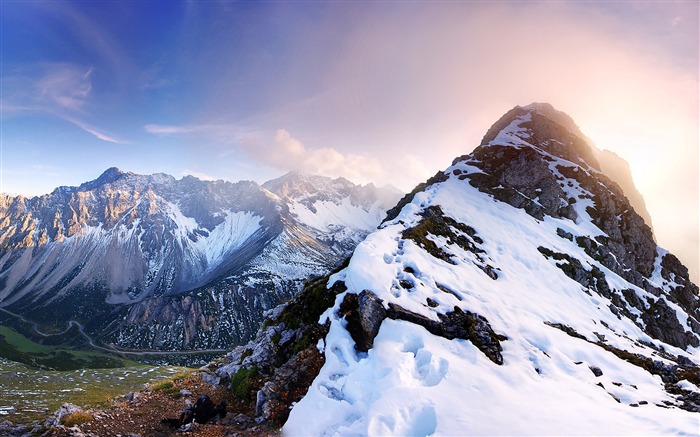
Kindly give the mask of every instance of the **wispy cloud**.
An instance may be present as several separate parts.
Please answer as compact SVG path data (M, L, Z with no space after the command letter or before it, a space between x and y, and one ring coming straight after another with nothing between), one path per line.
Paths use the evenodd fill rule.
M19 76L9 78L14 84L22 84L23 91L7 96L0 102L4 115L19 115L46 114L70 123L89 133L100 140L112 143L125 144L125 141L107 133L83 120L89 117L88 110L91 105L92 84L91 79L93 68L69 63L40 63L27 70L23 70Z
M35 81L35 88L36 92L35 96L39 103L50 107L57 106L61 109L66 109L76 111L82 110L86 104L92 89L92 85L90 79L92 72L92 68L80 67L76 65L63 63L59 64L50 64L45 66L45 73Z
M80 41L80 45L90 53L92 59L99 60L101 65L105 66L104 72L113 75L121 89L129 85L128 78L133 77L135 69L132 60L122 46L118 37L109 32L109 27L97 21L81 7L70 2L39 2L41 8L54 19L61 21L76 40Z
M78 120L68 117L61 117L65 120L70 122L99 139L103 141L118 144L127 144L127 142L114 137L97 130L94 128Z
M226 128L225 126L215 125L180 125L182 126L171 125L147 124L143 127L147 133L164 136L171 135L180 135L207 132L212 132Z

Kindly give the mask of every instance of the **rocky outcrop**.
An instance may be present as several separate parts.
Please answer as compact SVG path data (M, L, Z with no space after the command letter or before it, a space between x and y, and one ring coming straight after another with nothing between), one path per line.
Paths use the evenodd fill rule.
M486 318L470 311L465 311L455 306L453 311L437 315L441 321L437 322L407 310L395 304L389 303L389 318L406 321L422 326L432 334L451 340L456 338L470 341L493 362L499 365L503 364L501 341L507 340L507 337L495 333L489 324Z
M564 217L574 221L579 217L570 204L576 201L568 197L560 185L561 178L552 173L546 156L533 149L515 149L511 147L495 146L482 146L474 151L471 162L481 169L484 173L473 173L463 176L469 179L470 183L484 192L493 196L497 199L518 208L522 208L530 215L541 220L547 215L557 218Z
M346 328L355 342L355 348L361 352L367 352L372 346L382 322L387 318L404 321L422 326L430 333L450 340L458 338L470 341L492 361L497 364L503 364L502 349L500 342L506 340L506 337L495 333L485 318L475 313L456 307L451 311L444 314L438 314L439 321L432 320L424 316L408 310L394 303L388 303L388 310L384 308L382 301L372 291L364 290L358 295L350 293L346 294L340 306L340 312L347 322Z
M214 371L217 378L216 383L227 386L239 400L250 405L256 416L249 426L257 426L267 423L279 427L286 421L291 405L303 397L325 361L324 355L318 346L328 331L329 324L322 325L318 323L321 314L334 303L336 296L347 290L343 281L337 281L327 288L328 276L307 282L303 290L289 302L268 312L266 322L258 332L255 339L243 346L238 347L220 361L210 365L208 371Z
M350 293L345 295L344 299L340 307L340 311L344 316L348 323L346 328L355 342L355 348L361 352L367 352L373 345L374 339L377 335L382 322L387 318L388 314L382 302L375 294L367 290L363 290L359 295Z
M62 419L67 416L84 411L82 408L73 404L69 403L65 403L54 413L55 414L44 423L47 428L58 426L62 424Z
M690 330L686 330L679 321L676 313L668 304L665 296L655 299L642 300L632 289L617 290L610 287L603 271L596 266L592 266L589 270L584 267L579 260L567 254L554 252L546 247L538 247L538 251L547 258L556 262L556 266L572 279L582 285L587 293L594 292L611 300L611 311L617 314L621 314L634 321L647 333L651 336L672 345L685 349L690 346L697 347L700 343L695 333L700 333L697 329L697 322L693 316L688 318Z

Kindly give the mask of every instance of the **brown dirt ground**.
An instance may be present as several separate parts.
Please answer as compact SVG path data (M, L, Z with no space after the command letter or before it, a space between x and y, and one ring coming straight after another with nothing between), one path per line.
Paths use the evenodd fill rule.
M79 435L102 437L132 436L151 437L187 436L198 437L227 436L264 436L277 437L281 435L279 430L267 424L257 425L250 418L255 416L250 403L243 402L232 395L222 387L214 388L201 380L198 372L193 372L182 380L175 380L172 388L158 390L151 388L147 388L135 394L134 399L129 403L123 396L115 399L112 406L85 410L92 415L92 420L78 425L78 429L74 428L58 427L51 429L47 437L65 437ZM177 419L190 402L193 404L199 396L207 394L216 405L225 400L228 404L226 417L206 424L195 424L188 432L182 432L166 423L161 423L162 419ZM181 388L191 391L193 395L184 397L180 395Z

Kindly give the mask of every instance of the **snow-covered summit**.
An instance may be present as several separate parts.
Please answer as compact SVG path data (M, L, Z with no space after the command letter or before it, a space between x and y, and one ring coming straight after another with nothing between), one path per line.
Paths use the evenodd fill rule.
M617 185L601 173L589 145L572 130L570 121L548 105L537 104L513 109L493 127L481 147L446 170L442 180L417 193L399 214L357 247L347 268L328 279L329 286L341 281L347 288L320 320L330 319L329 333L324 340L326 362L304 398L294 406L284 430L290 435L352 435L695 434L700 422L700 367L700 296L677 259L655 245L648 227L631 207ZM356 346L367 336L376 335L366 353ZM464 336L454 336L454 320L463 320ZM352 311L359 312L359 327L353 323ZM384 313L368 302L380 302Z
M303 334L293 327L306 325L282 310L261 335L286 339L277 343L280 351L301 337L309 347L276 370L265 370L268 380L258 393L258 413L262 420L278 420L284 401L279 391L296 380L282 377L300 366L323 365L305 395L294 404L284 427L285 435L695 435L700 421L700 296L677 258L655 245L651 231L631 206L618 185L601 172L589 144L540 105L513 108L490 129L480 147L460 158L402 201L398 212L357 246L346 268L325 279L325 296L315 282L289 308L315 310L320 324ZM265 369L262 342L247 356L243 349L233 353L230 364L218 373L225 378L252 364ZM331 302L324 311L319 302Z

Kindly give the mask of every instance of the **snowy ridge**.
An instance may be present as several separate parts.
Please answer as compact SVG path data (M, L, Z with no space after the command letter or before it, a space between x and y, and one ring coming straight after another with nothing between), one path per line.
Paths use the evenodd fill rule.
M320 323L331 321L327 336L319 343L326 361L305 397L293 407L283 432L289 435L698 435L700 414L677 408L684 403L677 390L691 395L700 389L688 380L672 382L625 356L663 368L677 368L676 363L699 365L697 287L689 286L695 297L678 298L682 280L661 268L668 253L658 247L651 271L637 259L639 284L652 283L648 290L620 275L631 272L624 266L636 261L618 259L615 254L590 250L589 241L613 241L613 226L606 232L594 223L611 223L607 217L594 217L605 201L581 182L600 173L581 157L566 155L563 141L533 144L533 128L524 126L539 109L527 106L528 113L510 122L484 146L499 154L503 147L537 152L547 164L546 168L561 185L540 190L550 203L539 203L538 188L507 198L513 205L485 193L469 176L484 173L474 157L459 159L444 172L445 178L416 194L397 216L359 244L346 268L328 279L328 288L341 281L347 288L321 317ZM470 340L443 338L410 321L385 318L368 352L360 352L341 307L349 294L375 294L387 312L398 306L434 323L457 308L483 316L501 340L503 364L498 365ZM661 330L673 330L673 334L652 330L643 314L670 307ZM563 193L561 199L576 199L557 205L550 193ZM430 221L438 212L442 221Z

